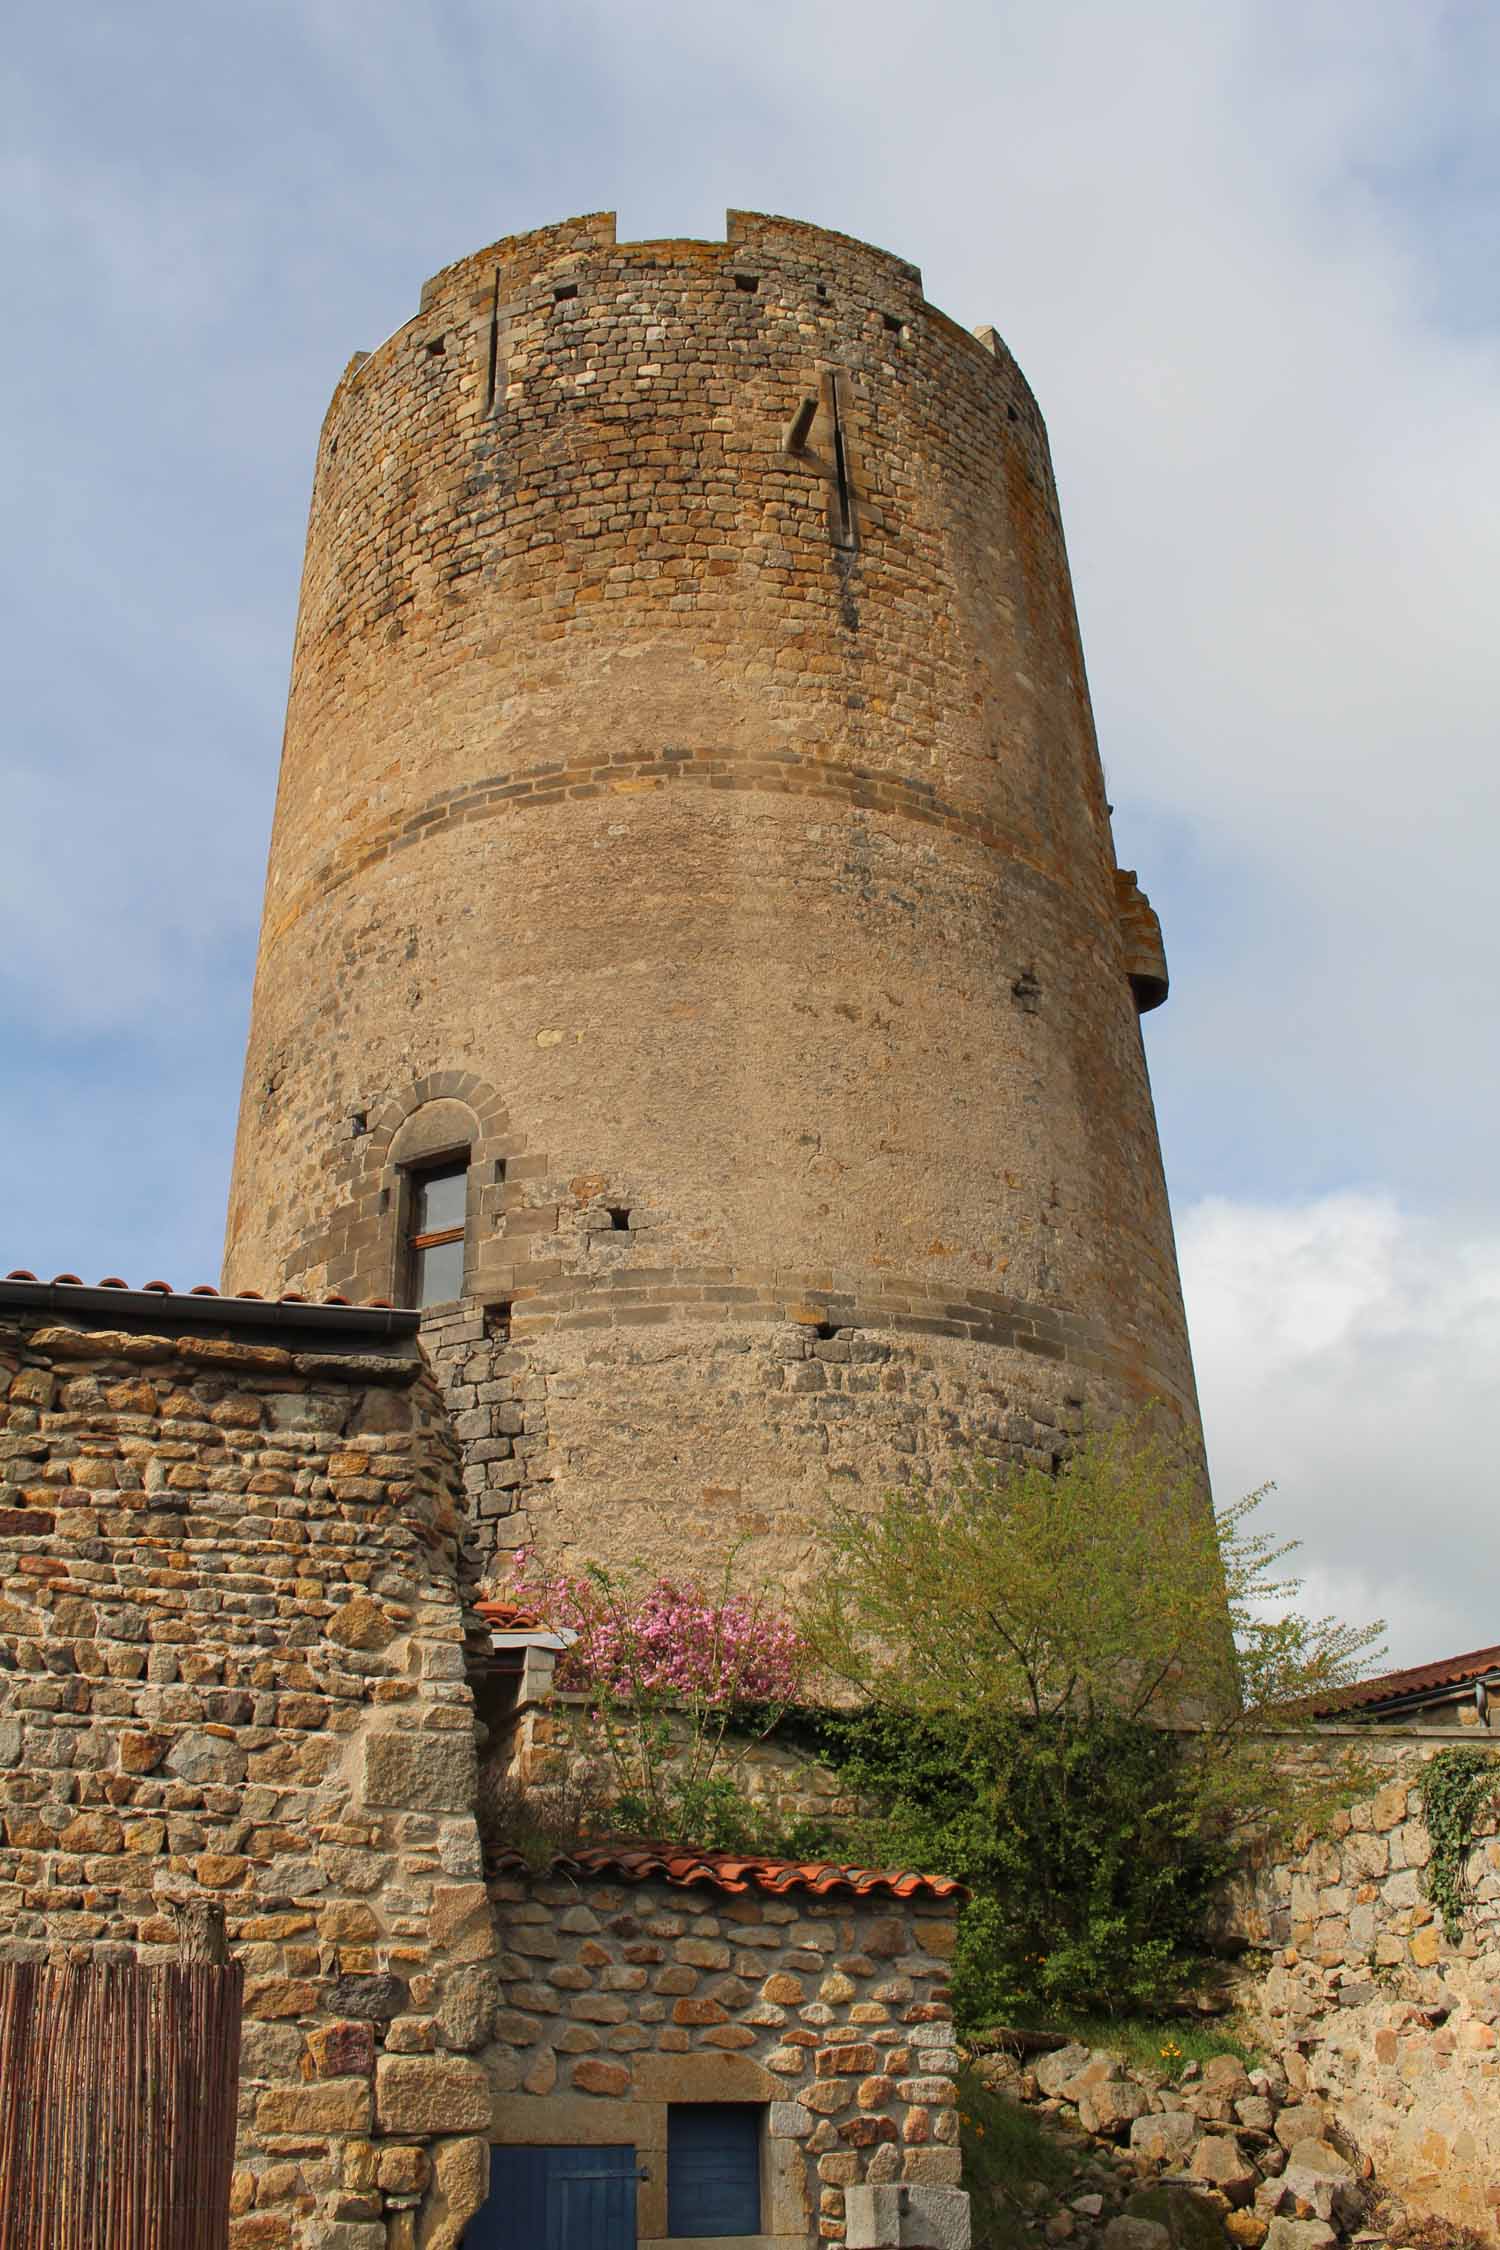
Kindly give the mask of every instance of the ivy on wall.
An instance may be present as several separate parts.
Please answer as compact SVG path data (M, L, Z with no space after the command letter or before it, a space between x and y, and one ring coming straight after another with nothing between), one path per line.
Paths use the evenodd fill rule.
M1465 1867L1481 1820L1494 1798L1500 1779L1500 1767L1490 1755L1477 1749L1455 1748L1438 1751L1425 1765L1420 1783L1424 1816L1433 1848L1426 1878L1426 1894L1440 1914L1448 1943L1457 1944L1463 1935L1464 1913L1472 1894Z

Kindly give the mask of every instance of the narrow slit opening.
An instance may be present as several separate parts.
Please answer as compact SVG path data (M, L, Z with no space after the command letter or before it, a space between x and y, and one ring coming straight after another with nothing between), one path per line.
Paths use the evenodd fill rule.
M838 389L836 384L833 391L833 428L837 505L836 544L849 549L854 545L854 533L850 486L842 424L838 401Z
M611 1206L606 1208L610 1224L610 1231L629 1231L630 1208L623 1206Z
M493 412L496 397L498 361L499 301L499 276L498 271L494 278L489 326L487 366L484 412L487 416Z

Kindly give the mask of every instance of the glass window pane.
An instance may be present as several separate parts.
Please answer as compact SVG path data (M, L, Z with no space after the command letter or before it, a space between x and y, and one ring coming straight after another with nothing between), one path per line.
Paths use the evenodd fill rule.
M464 1225L467 1171L464 1166L449 1171L437 1172L418 1177L413 1233L422 1234Z
M414 1271L416 1302L419 1307L453 1300L462 1296L464 1250L462 1238L415 1252Z

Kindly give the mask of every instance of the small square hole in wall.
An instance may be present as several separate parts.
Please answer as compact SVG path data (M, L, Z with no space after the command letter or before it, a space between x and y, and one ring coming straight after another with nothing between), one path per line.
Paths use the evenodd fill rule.
M755 293L758 289L758 276L744 273L736 273L734 277L736 288L740 291L746 293Z
M360 1110L350 1112L349 1120L351 1137L361 1137L368 1132L368 1119L367 1112Z
M630 1208L623 1206L606 1207L611 1231L621 1232L629 1230Z
M578 295L578 286L576 282L556 285L553 291L553 297L554 303L560 303L576 299Z
M816 284L816 294L820 301L827 302L829 295L828 288L825 283L820 282Z
M836 1334L836 1325L829 1321L824 1321L809 1325L808 1333L817 1340L824 1341L832 1340Z
M425 349L428 357L444 356L446 347L444 336L439 336L427 341Z
M493 1184L500 1185L504 1184L506 1177L506 1160L501 1158L495 1160L493 1170Z
M882 316L884 329L888 333L904 340L906 333L906 326L900 317L887 313Z
M500 1300L485 1306L483 1315L486 1335L492 1342L505 1343L510 1340L512 1328L513 1302L509 1300Z

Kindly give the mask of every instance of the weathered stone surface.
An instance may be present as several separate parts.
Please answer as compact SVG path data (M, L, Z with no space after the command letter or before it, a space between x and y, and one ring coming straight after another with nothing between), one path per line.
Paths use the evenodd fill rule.
M1259 2176L1232 2135L1209 2135L1199 2140L1193 2152L1189 2168L1192 2175L1224 2194L1230 2203L1237 2206L1249 2203L1254 2193Z
M1186 2159L1201 2137L1195 2117L1184 2111L1167 2111L1156 2114L1139 2114L1130 2125L1129 2144L1134 2152L1154 2162L1174 2165Z
M1283 2217L1271 2219L1264 2243L1264 2250L1331 2250L1338 2238L1333 2228L1325 2222L1317 2219L1302 2220Z
M1110 2220L1104 2228L1102 2238L1104 2250L1172 2250L1172 2237L1166 2225L1151 2219L1120 2214Z
M1104 2079L1084 2087L1078 2101L1079 2120L1085 2130L1113 2139L1124 2138L1135 2121L1145 2115L1150 2104L1145 2090L1126 2078Z
M372 2120L371 2087L366 2079L344 2079L293 2087L273 2087L262 2094L256 2106L255 2123L260 2133L317 2135L368 2131Z
M1073 2043L1039 2056L1034 2067L1036 2080L1042 2093L1054 2098L1062 2094L1065 2086L1087 2066L1091 2058L1091 2051L1081 2044Z
M401 2012L406 2003L406 1984L401 1978L386 1974L369 1976L349 1976L338 1979L329 1990L328 2003L335 2014L378 2022L388 2022Z
M471 1732L433 1734L383 1728L367 1732L360 1745L359 1791L363 1802L371 1806L391 1806L428 1813L454 1813L470 1809L474 1800L476 1777L473 1739Z
M231 1741L196 1730L190 1730L177 1738L163 1761L168 1772L188 1782L237 1783L246 1779L247 1756Z
M359 1593L339 1606L327 1622L327 1637L342 1647L367 1652L377 1652L388 1647L395 1636L395 1630L380 1605Z
M1342 2153L1323 2139L1310 2138L1296 2142L1290 2150L1280 2184L1299 2206L1298 2214L1349 2226L1357 2226L1363 2217L1365 2198L1356 2174Z
M1283 2108L1277 2117L1274 2128L1275 2138L1284 2150L1290 2151L1298 2142L1322 2139L1326 2122L1326 2113L1320 2105L1299 2104Z
M375 2084L377 2115L382 2130L393 2133L428 2135L472 2132L489 2124L492 2102L490 2083L482 2067L467 2058L456 2056L403 2056L386 2054L377 2063Z

